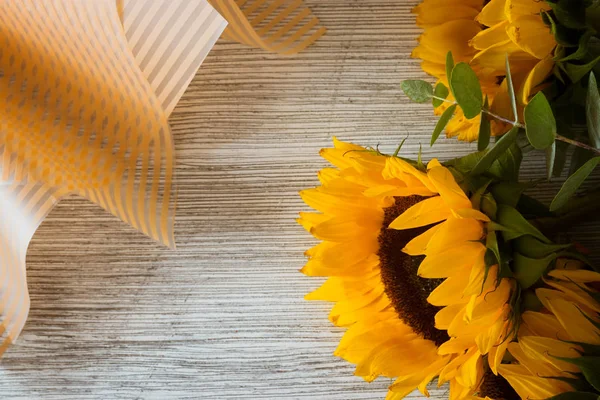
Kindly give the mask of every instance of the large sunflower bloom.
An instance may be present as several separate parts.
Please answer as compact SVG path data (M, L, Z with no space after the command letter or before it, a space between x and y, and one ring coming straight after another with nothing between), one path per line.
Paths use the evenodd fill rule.
M577 344L600 345L600 313L600 304L597 300L598 293L593 287L595 283L600 282L600 274L588 270L557 268L549 273L545 287L536 289L536 294L543 306L540 311L525 311L522 316L522 323L518 336L518 342L510 343L508 350L515 360L512 364L501 364L498 371L509 382L522 398L540 399L549 398L562 393L575 390L567 381L574 379L580 368L564 359L580 357L584 352L584 348Z
M417 15L417 25L425 29L412 56L423 60L421 64L424 71L434 76L441 82L448 86L445 64L447 51L452 51L456 62L469 62L481 80L483 93L488 97L491 109L496 113L506 118L513 118L509 99L506 78L505 58L508 54L514 84L520 106L526 104L531 96L549 76L554 65L552 56L556 43L549 27L545 25L542 19L541 12L550 8L544 1L534 0L492 0L488 2L481 0L425 0L413 10ZM461 140L472 141L477 139L479 130L480 116L470 120L466 119L461 111L457 110L454 117L446 127L446 132L449 137L456 136ZM492 134L496 135L504 133L507 129L507 125L493 121ZM438 115L448 107L447 102L435 110Z
M435 160L430 161L427 171L419 170L400 158L383 156L354 145L334 140L335 148L322 150L320 154L337 168L324 168L319 174L321 186L301 192L302 199L318 213L302 213L298 222L322 242L307 252L309 260L302 272L310 276L325 276L330 278L306 299L336 302L329 319L336 325L348 328L335 354L356 365L356 374L369 381L381 376L396 378L388 393L388 399L400 399L416 389L427 395L426 385L438 376L441 382L450 380L451 398L460 398L475 391L484 372L482 355L491 351L492 347L504 342L507 334L505 313L509 287L502 281L497 291L496 267L491 268L484 285L485 266L483 262L485 247L479 242L484 236L483 223L489 219L474 207L448 170ZM457 321L450 317L448 310L455 312ZM454 276L465 274L466 281Z

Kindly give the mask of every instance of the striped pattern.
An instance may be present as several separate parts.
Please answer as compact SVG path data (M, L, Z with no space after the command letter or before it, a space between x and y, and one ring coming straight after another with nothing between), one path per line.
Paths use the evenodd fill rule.
M294 0L290 1L282 0L209 0L214 7L228 20L229 25L224 34L229 39L252 46L286 55L296 54L324 35L327 30L319 25L319 21L304 4L303 0Z
M167 118L210 49L226 26L225 20L205 1L175 0L126 0L117 7L114 1L14 1L0 2L0 69L0 92L7 100L2 114L8 116L0 131L1 138L0 231L0 354L16 339L26 320L29 304L25 273L25 257L28 244L36 229L59 199L67 193L77 193L98 204L153 238L172 247L174 243L172 231L173 149Z

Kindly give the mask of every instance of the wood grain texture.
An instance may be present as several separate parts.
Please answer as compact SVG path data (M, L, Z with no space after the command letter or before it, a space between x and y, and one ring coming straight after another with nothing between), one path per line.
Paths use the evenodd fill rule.
M0 362L0 396L11 399L383 399L390 380L381 379L369 384L352 375L353 367L331 355L343 331L326 321L330 305L303 301L303 296L322 282L297 273L304 262L303 251L315 243L293 220L305 208L296 192L317 184L316 171L326 164L317 154L335 136L391 152L406 135L405 154L414 156L423 142L426 158L436 156L444 159L473 150L473 146L442 139L432 153L427 145L434 123L429 106L412 105L399 91L400 80L424 76L409 55L418 33L410 10L416 0L306 0L329 30L327 35L302 54L289 59L221 41L210 54L170 119L177 149L179 197L176 229L177 251L158 246L91 203L73 197L61 203L37 232L28 252L28 277L32 308L22 337ZM537 157L524 168L527 176L543 176L543 158ZM600 229L597 225L584 229L583 243L595 243ZM552 185L542 185L537 190L543 200L548 198ZM433 398L446 398L446 388L433 391Z

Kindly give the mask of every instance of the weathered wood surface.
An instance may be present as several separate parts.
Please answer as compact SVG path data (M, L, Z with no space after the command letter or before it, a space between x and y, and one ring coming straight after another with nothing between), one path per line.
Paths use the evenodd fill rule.
M305 209L296 192L317 183L315 172L324 165L317 150L330 144L332 136L392 151L403 137L410 136L403 149L414 155L423 142L426 157L448 158L473 148L453 141L440 141L433 153L426 147L434 123L429 106L412 105L398 90L401 79L424 76L409 55L418 33L410 10L416 0L307 0L329 30L325 37L298 57L286 58L222 41L212 51L171 118L177 148L179 193L176 232L179 248L174 252L157 245L92 204L74 197L62 202L39 229L28 252L28 279L32 302L28 323L19 341L0 362L0 395L7 399L279 399L309 398L330 399L383 399L390 380L381 379L369 385L351 374L354 368L331 355L343 331L331 326L327 319L329 305L303 301L303 296L322 281L305 277L297 272L304 262L303 251L315 243L294 221L298 211ZM539 159L526 167L529 175L543 174L543 160ZM598 237L598 226L589 229L588 242ZM431 392L435 398L446 398L445 388Z

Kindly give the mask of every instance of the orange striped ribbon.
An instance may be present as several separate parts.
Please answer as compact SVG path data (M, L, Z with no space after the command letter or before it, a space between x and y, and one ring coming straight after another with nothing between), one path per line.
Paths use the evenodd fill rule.
M290 1L282 0L208 0L227 20L230 24L224 33L224 37L252 46L257 47L287 55L295 54L304 49L325 34L326 29L319 25L319 21L304 4L302 0L294 0Z
M6 0L0 2L0 91L2 119L0 124L0 355L15 341L24 326L29 308L25 262L27 247L38 226L62 196L74 193L91 200L155 240L173 247L174 149L167 119L211 48L229 23L225 36L243 43L283 54L292 54L301 50L323 35L324 30L301 1L258 1L211 0L213 7L204 0Z

